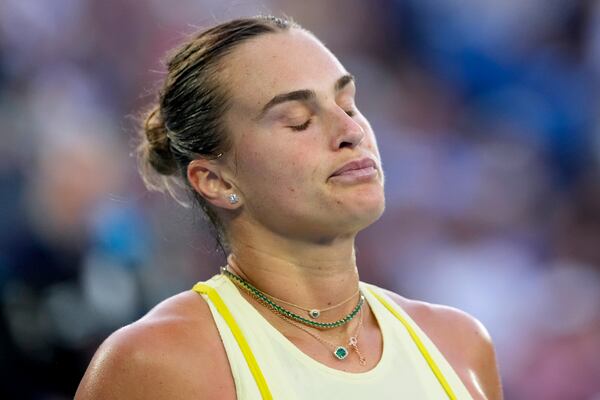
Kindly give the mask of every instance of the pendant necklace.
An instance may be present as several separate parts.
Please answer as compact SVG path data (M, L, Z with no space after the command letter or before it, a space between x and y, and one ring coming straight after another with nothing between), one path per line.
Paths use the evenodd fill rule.
M364 296L361 294L357 307L348 315L344 318L334 323L319 323L315 321L308 320L287 310L273 302L264 294L249 283L243 278L230 272L226 268L222 268L221 272L226 276L237 286L246 291L260 303L266 306L272 312L285 321L307 333L327 347L332 348L334 357L339 360L345 360L349 353L348 347L356 353L359 358L360 365L366 365L366 360L358 348L358 338L362 324L363 317L362 306L365 300ZM342 345L337 345L326 340L315 333L305 328L302 324L317 328L328 329L343 325L351 320L357 313L360 313L358 325L354 335L349 338L347 347Z
M290 302L288 302L265 293L271 299L287 305L289 305L307 312L307 313L311 318L316 319L320 316L322 312L329 311L340 307L356 297L356 295L361 291L358 288L350 297L343 301L335 305L322 309L313 309L300 306Z
M365 300L364 296L359 292L360 296L356 305L352 311L341 319L331 322L319 322L305 318L302 316L290 311L276 303L265 293L255 287L245 279L240 276L230 272L226 267L221 268L221 273L229 278L237 286L245 290L253 297L262 304L266 306L271 310L284 317L290 319L308 326L315 327L321 329L332 329L344 325L353 319L361 309L364 304Z
M295 322L277 314L280 318L302 330L330 349L333 349L332 353L334 357L340 361L346 359L349 354L348 347L355 352L359 359L359 363L362 367L366 365L366 359L360 351L358 347L358 339L363 321L363 310L361 309L359 318L359 322L355 331L354 335L349 338L347 347L345 346L334 344L319 336L315 333L310 331L301 325Z
M328 311L338 308L347 303L356 297L356 295L360 292L360 288L359 287L351 296L339 303L335 305L325 308L321 309L311 308L304 307L284 300L268 294L264 292L262 293L272 300L300 309L306 312L313 319L318 319L322 313ZM232 264L237 266L233 259L233 255L227 258L228 264Z

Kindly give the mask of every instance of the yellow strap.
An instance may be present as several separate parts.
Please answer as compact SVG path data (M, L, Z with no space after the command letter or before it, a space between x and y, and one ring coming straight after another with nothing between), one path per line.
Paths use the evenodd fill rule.
M238 344L243 355L256 382L263 399L273 399L271 393L264 377L250 347L244 337L242 331L218 293L215 289L203 283L198 283L191 289L198 293L207 295L217 310L226 322Z
M197 283L192 289L198 293L207 295L217 310L226 322L239 346L253 376L256 382L263 399L273 399L263 374L240 328L218 293L215 289L203 283ZM437 365L412 327L398 311L382 297L369 287L371 294L378 300L402 323L428 364L430 368L448 396L452 400L456 400L457 398Z
M382 297L370 288L368 290L402 323L415 343L421 353L427 362L430 368L451 400L456 400L456 396L437 365L412 327L400 313Z

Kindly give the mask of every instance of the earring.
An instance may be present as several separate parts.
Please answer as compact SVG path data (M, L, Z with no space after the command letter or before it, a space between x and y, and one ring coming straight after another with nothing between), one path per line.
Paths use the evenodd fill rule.
M239 202L239 196L235 193L233 193L228 195L228 199L231 205L236 204Z

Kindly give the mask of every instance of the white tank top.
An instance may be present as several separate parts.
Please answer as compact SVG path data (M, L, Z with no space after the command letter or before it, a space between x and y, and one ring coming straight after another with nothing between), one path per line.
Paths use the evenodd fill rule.
M351 373L338 370L322 364L305 354L276 329L250 304L242 296L235 285L225 275L216 275L206 282L196 284L193 290L203 295L209 305L225 348L233 376L238 400L271 399L299 400L342 399L346 400L361 399L472 399L459 377L436 347L404 310L375 286L360 282L360 287L379 324L383 338L383 352L379 363L369 371L361 373Z

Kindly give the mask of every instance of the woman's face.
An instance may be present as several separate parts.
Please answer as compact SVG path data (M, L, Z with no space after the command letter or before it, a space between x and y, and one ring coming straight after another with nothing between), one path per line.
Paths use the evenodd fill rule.
M225 116L225 125L233 140L233 150L228 160L232 170L235 189L243 199L243 209L240 217L280 234L305 239L329 240L344 235L352 235L376 220L384 210L383 174L375 137L367 120L358 110L355 103L355 84L352 77L329 50L310 34L297 28L288 32L264 35L243 44L225 59L221 77L227 85L231 99L231 106Z

